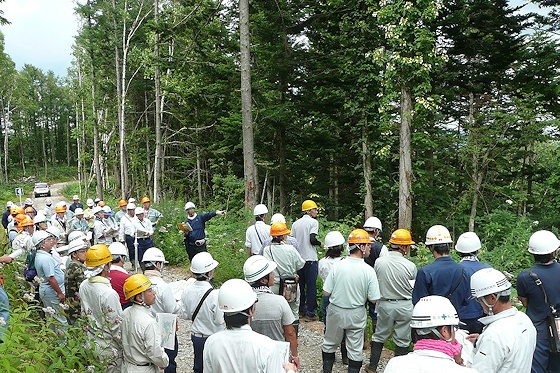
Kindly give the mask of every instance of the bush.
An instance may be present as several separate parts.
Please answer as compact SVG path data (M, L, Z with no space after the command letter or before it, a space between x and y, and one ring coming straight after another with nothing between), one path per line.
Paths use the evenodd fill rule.
M35 300L30 285L19 275L23 270L23 265L16 261L4 267L3 272L6 281L5 286L10 298L10 319L9 328L3 336L4 343L0 344L0 354L2 358L0 366L4 372L84 372L103 371L104 367L94 355L93 344L88 339L79 325L69 327L67 331L60 334L53 331L58 324L49 315L45 315L39 302Z

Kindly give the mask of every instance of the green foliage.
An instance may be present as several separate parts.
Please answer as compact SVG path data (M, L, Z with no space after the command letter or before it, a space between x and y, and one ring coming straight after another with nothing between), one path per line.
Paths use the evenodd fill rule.
M10 298L10 327L3 337L4 342L0 346L0 353L3 357L0 365L3 372L81 372L102 371L104 366L93 353L94 349L93 343L84 335L82 326L87 320L81 320L75 325L60 333L54 331L59 324L50 316L44 313L39 302L33 300L32 290L29 284L22 279L21 274L23 267L22 263L16 261L9 265L3 267L3 273L6 281L5 286Z

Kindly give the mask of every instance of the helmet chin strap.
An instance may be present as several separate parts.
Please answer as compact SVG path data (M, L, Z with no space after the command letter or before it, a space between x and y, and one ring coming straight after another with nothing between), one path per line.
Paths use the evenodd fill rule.
M491 305L486 301L486 297L482 297L482 301L488 308L487 316L492 316L494 315L493 308L496 304L498 300L498 296L497 295L495 303Z

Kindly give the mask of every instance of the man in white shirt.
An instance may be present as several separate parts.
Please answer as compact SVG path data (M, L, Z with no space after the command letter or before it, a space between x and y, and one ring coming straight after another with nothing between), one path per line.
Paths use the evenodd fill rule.
M303 268L298 271L300 291L300 309L299 311L301 316L306 316L306 321L314 321L318 320L317 311L317 292L316 283L318 275L318 258L315 246L325 247L317 238L319 225L316 219L318 212L318 206L313 200L307 200L302 203L302 208L303 216L293 223L291 233L294 238L298 241L298 250L301 256L306 262Z
M215 261L210 253L206 252L202 252L195 255L192 260L190 269L196 279L195 283L185 288L182 298L184 312L183 316L187 319L192 321L191 332L191 339L193 344L194 354L194 362L193 369L194 373L203 373L203 354L205 343L209 336L225 329L225 325L222 311L218 307L218 298L219 290L212 288L211 279L213 278L215 269L219 263Z
M145 251L150 248L154 246L153 239L152 241L153 230L151 222L145 217L145 213L143 207L136 207L135 212L137 219L134 223L138 245L138 261L141 262Z
M127 214L122 216L120 223L118 240L123 243L125 243L128 249L131 262L134 262L136 257L135 254L135 247L134 247L136 231L135 223L137 219L135 213L136 205L133 203L128 203L127 208Z
M112 257L107 245L99 244L91 247L87 250L85 264L87 268L85 272L86 278L80 285L79 292L82 312L89 320L88 334L95 343L96 355L106 363L106 372L113 373L120 373L122 362L122 350L120 326L122 311L118 295L112 287L108 278Z
M216 333L208 337L204 349L204 373L292 373L297 369L293 363L283 363L282 356L277 342L266 336L254 332L250 326L250 320L255 313L255 304L257 300L257 296L248 283L240 279L230 279L223 284L218 295L218 306L224 313L224 318L227 329Z
M145 275L152 283L155 287L154 289L156 297L155 302L150 308L150 311L155 318L158 313L178 314L180 308L171 289L162 277L163 266L167 262L163 253L159 248L151 247L144 252L141 265ZM177 366L175 359L178 353L178 346L177 333L175 336L174 349L164 349L169 359L169 363L163 372L168 373L175 373Z
M472 334L467 337L475 344L471 367L480 372L489 373L525 373L531 371L532 360L536 344L536 330L529 317L512 306L510 299L512 285L501 272L492 268L485 268L476 272L471 276L470 283L471 291L483 308L484 312L489 315L478 320L486 326L481 334Z
M245 244L247 251L248 256L255 255L262 255L262 246L264 242L270 240L270 226L265 223L267 217L268 211L267 207L263 204L259 204L254 207L253 213L255 217L255 224L247 228L246 233L246 240Z

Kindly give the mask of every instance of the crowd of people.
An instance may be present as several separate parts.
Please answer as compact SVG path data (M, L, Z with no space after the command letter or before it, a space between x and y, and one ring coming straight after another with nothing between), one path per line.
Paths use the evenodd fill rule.
M142 207L137 207L134 199L119 201L116 215L103 201L87 199L85 210L78 196L74 196L72 205L59 202L53 209L51 200L47 198L44 209L37 211L29 198L22 209L9 201L1 221L10 239L11 253L0 257L0 263L8 264L19 257L25 259L25 276L31 282L39 280L37 295L46 314L56 320L50 325L62 335L68 326L85 320L89 339L93 341L96 354L110 372L175 372L179 346L177 335L164 345L157 320L164 315L175 315L192 321L190 334L193 345L194 372L296 372L303 363L298 354L299 321L310 322L323 318L322 373L332 373L338 349L349 373L359 373L364 364L362 351L367 333L368 317L372 320L370 357L364 368L367 373L377 372L385 342L392 336L395 347L394 355L384 372L489 372L548 373L560 371L560 355L551 349L548 320L552 309L560 307L560 289L553 284L560 275L560 265L555 261L560 242L551 231L537 231L528 241L528 251L534 256L535 266L517 276L517 294L526 311L522 312L512 305L512 284L504 274L477 259L483 244L474 232L465 232L454 242L447 228L439 224L427 229L424 242L435 260L419 269L407 257L415 244L410 231L399 228L392 233L386 247L381 241L382 222L373 216L346 236L338 231L327 232L323 243L319 239L318 205L310 199L302 203L302 215L289 229L282 214L273 214L268 224L268 208L260 203L254 209L255 223L247 228L245 244L248 256L243 266L243 279L229 279L217 290L212 281L219 264L207 250L205 224L215 216L226 214L220 210L198 214L192 201L185 204L186 219L181 225L193 280L179 287L164 280L165 253L153 244L154 228L164 216L151 207L148 196L141 199ZM4 288L0 285L0 315L7 325L0 329L0 340L9 326L9 302ZM317 279L320 274L323 281L321 309L317 301ZM124 268L127 261L134 262L129 268L142 273L131 274ZM317 247L326 249L325 256L319 260ZM454 249L461 261L456 263L450 254Z

